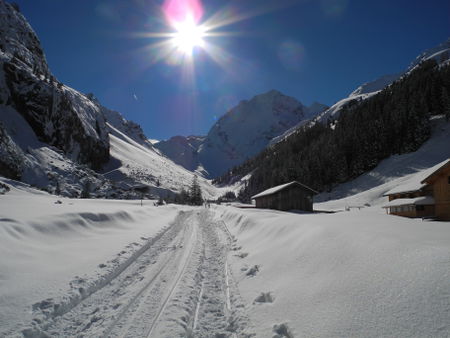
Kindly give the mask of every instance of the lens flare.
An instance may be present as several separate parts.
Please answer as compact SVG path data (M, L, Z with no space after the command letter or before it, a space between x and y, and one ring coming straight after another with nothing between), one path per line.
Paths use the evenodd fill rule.
M200 0L165 0L162 7L166 18L170 25L174 27L181 22L185 22L188 17L197 25L200 21L204 13L203 6Z

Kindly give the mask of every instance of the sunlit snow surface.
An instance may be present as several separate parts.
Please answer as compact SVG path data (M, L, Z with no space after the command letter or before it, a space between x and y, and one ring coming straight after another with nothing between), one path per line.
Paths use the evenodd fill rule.
M30 188L25 187L18 189L13 188L5 195L0 195L0 334L10 329L20 329L22 324L31 322L31 305L45 299L60 296L66 292L70 282L77 276L94 276L106 272L98 266L116 258L123 259L132 254L145 240L143 239L154 235L173 220L176 214L176 207L151 207L154 201L145 201L142 208L139 200L129 201L66 199L38 192ZM128 247L132 242L137 244ZM10 182L2 179L1 182ZM57 200L63 203L56 204Z

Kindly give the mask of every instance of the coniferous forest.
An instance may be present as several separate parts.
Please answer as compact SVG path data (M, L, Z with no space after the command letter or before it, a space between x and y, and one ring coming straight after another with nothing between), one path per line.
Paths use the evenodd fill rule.
M320 192L327 191L337 184L350 180L373 168L382 160L392 155L416 151L431 135L430 116L443 114L450 120L450 65L438 66L435 60L429 60L421 64L408 75L403 77L369 99L349 102L336 120L330 120L325 123L312 122L277 144L268 148L252 159L230 170L224 175L216 179L213 183L222 184L252 172L251 178L239 194L239 198L244 201L249 201L251 196L265 189L294 180L297 180Z

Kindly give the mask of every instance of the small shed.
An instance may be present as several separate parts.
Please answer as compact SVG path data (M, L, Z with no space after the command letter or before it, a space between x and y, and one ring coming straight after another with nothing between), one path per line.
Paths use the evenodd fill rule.
M292 181L292 182L277 186L266 190L256 195L252 196L256 203L256 208L263 208L280 210L284 211L289 210L313 211L313 196L318 192L296 181Z

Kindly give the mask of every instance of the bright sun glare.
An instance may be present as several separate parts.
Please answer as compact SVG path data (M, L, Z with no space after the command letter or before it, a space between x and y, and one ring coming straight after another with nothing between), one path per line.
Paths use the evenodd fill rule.
M205 29L201 25L197 25L192 17L193 16L189 16L182 22L176 23L175 26L176 32L174 36L173 41L174 45L182 52L186 54L192 54L194 47L204 47L205 42L203 38L204 38L205 34Z

